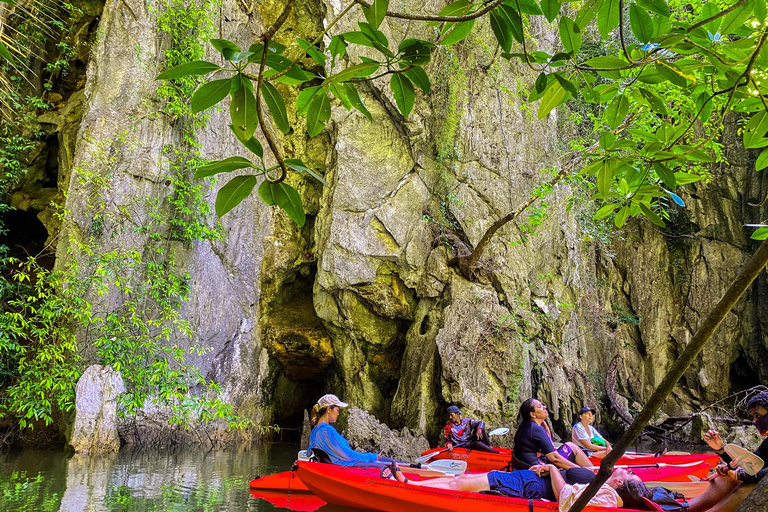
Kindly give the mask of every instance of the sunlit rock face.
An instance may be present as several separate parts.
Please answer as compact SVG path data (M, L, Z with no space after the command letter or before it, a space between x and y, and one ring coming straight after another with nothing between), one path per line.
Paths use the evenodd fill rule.
M546 196L547 216L532 235L523 236L527 215L499 230L482 259L480 278L471 282L449 263L458 252L477 244L491 223L527 200L535 186L549 179L541 170L564 163L566 111L540 120L525 102L535 72L501 58L486 19L464 43L436 50L427 69L433 82L431 94L418 93L414 112L405 120L396 109L386 77L360 87L373 121L334 103L326 131L311 139L292 104L299 89L277 85L287 98L293 132L281 138L286 155L301 159L326 179L327 188L301 174L289 178L302 194L308 222L300 229L282 212L267 206L254 194L220 220L222 240L187 243L169 238L179 270L189 274L190 298L181 309L194 334L177 342L186 347L201 345L206 351L189 359L222 388L222 398L255 423L297 426L320 395L330 391L395 428L409 427L435 442L449 404L459 404L466 415L483 419L491 426L515 426L518 406L531 395L547 403L556 434L568 436L574 413L585 403L598 405L598 421L619 432L622 426L606 398L606 376L615 360L617 398L629 410L640 408L752 250L741 225L761 217L747 202L760 202L766 186L748 170L753 157L726 150L731 166L714 169L712 183L690 186L683 196L691 211L674 213L671 235L636 220L619 232L609 229L609 246L599 240L589 212L583 213L590 193L562 183ZM147 235L113 221L97 226L91 208L94 195L103 195L113 209L129 205L135 219L147 217L146 198L166 201L171 193L162 148L182 144L179 125L161 113L156 80L168 42L158 35L155 16L141 1L111 0L105 5L82 93L72 96L71 110L83 112L75 144L68 111L48 115L45 122L60 127L68 190L56 261L62 269L75 242L92 236L99 251L130 247L143 252L153 244ZM688 413L735 390L767 380L763 278L737 306L663 408L670 415ZM222 1L215 16L216 35L246 47L279 15L283 2ZM312 40L344 7L336 1L299 0L277 42L290 46L297 35ZM201 157L213 160L247 153L231 135L226 99L223 110L212 109L206 127L196 132ZM407 37L434 38L430 26L386 20L381 29L394 44ZM390 1L393 10L438 11L444 2ZM551 44L554 27L534 25L530 29L543 48ZM92 299L107 310L121 304L118 293ZM354 9L338 30L354 30L363 13ZM229 177L220 178L205 197L210 204ZM737 135L735 123L725 133L726 149ZM224 63L211 47L206 59Z

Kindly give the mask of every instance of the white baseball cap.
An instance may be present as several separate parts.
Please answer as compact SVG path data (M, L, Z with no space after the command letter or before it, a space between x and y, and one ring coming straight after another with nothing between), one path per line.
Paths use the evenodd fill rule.
M348 404L339 400L338 396L331 394L326 394L319 399L317 405L321 408L331 406L337 406L341 408L345 408L350 404Z

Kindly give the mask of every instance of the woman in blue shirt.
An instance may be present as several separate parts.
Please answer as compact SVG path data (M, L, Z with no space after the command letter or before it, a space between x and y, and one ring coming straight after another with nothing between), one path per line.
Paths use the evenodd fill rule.
M345 466L370 467L380 467L385 464L391 463L394 459L379 456L372 452L359 452L352 449L346 439L331 425L337 421L341 409L346 408L348 404L339 400L338 396L331 394L326 394L319 399L317 404L313 408L310 424L311 430L308 453L315 449L321 450L328 455L332 463Z

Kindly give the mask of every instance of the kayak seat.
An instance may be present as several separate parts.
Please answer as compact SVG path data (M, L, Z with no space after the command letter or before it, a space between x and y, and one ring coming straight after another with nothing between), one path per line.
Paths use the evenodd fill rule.
M312 448L310 455L310 460L323 463L331 464L333 463L330 457L324 450L317 448Z

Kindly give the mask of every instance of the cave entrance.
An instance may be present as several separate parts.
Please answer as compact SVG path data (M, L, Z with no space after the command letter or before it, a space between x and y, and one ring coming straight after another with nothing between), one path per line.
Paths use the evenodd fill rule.
M760 377L760 372L755 369L746 356L740 354L730 367L731 392L734 393L746 390L762 384Z
M38 264L51 271L55 262L55 254L47 251L45 243L49 235L47 230L38 217L39 211L31 209L27 211L15 209L0 212L0 244L8 247L8 256L24 260L31 256L36 257Z

